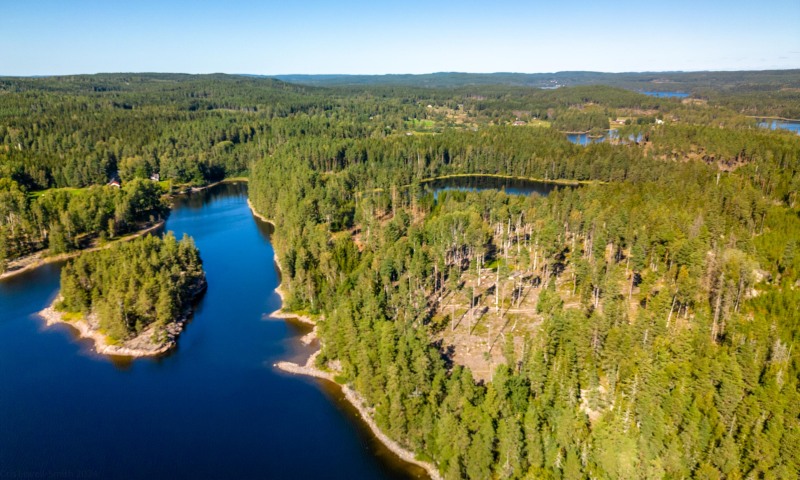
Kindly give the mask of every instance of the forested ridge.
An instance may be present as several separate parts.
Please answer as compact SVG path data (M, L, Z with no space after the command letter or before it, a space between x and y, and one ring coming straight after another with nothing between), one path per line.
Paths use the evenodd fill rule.
M694 80L709 90L689 101L651 97L602 85L546 90L500 85L464 85L448 88L400 84L303 87L267 79L224 76L122 75L0 80L0 194L15 200L0 219L0 238L19 238L20 212L32 211L58 187L90 192L118 171L123 188L157 188L149 176L158 172L161 181L201 185L229 176L248 174L253 207L277 225L272 239L281 268L286 308L318 318L323 349L317 361L364 396L379 426L393 438L437 466L445 478L796 478L800 440L797 343L800 330L800 211L800 136L758 129L745 114L780 109L799 107L781 88L795 85L790 77L765 73L759 86L721 75L723 88L699 73ZM584 186L557 189L545 197L507 195L501 192L432 192L424 180L454 174L493 174L547 180L584 181ZM614 122L617 138L585 147L568 142L562 131L602 131ZM40 233L36 241L53 249L53 238ZM109 229L108 216L90 228Z
M272 171L279 164L264 162L254 168L250 194L257 208L275 218L278 232L275 241L286 276L290 307L325 314L321 324L325 346L320 362L340 361L342 379L353 383L376 409L376 421L395 438L433 460L448 478L524 477L565 478L793 477L798 467L797 358L790 352L798 334L797 243L800 227L797 210L776 205L743 175L725 174L717 180L717 167L699 162L671 164L666 169L646 169L642 179L561 191L544 199L478 194L448 195L437 204L421 189L408 196L390 193L354 198L349 209L325 200L347 175L320 176L306 166ZM502 340L491 340L474 348L503 350L505 360L487 384L476 386L470 372L450 364L429 341L437 329L451 329L441 298L456 297L463 274L476 268L480 250L497 261L498 279L522 270L541 291L537 307L544 321L520 348L507 348ZM330 235L329 231L359 225L358 246L346 232ZM511 308L515 300L510 287L501 302ZM756 287L758 276L772 277Z

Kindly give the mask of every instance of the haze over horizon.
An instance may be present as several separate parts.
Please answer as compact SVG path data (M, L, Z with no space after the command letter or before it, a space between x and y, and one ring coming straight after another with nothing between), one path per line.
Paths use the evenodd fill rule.
M162 72L254 74L258 75L319 74L379 75L442 72L492 73L497 72L553 73L561 71L646 72L791 69L800 67L800 1L778 0L756 3L743 1L674 2L667 7L652 8L627 0L609 6L577 1L569 5L502 0L489 7L472 0L431 4L414 0L387 6L359 0L349 0L331 5L316 0L287 3L234 0L226 3L177 1L166 3L147 0L122 4L83 0L67 3L49 0L41 2L15 2L4 5L5 23L0 40L11 47L0 50L0 75L28 76L110 72Z

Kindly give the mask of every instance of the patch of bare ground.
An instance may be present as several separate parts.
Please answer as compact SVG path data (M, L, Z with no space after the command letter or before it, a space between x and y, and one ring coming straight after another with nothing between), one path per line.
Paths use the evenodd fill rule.
M495 288L496 276L493 271L487 269L482 271L480 279L474 271L462 276L460 288L454 291L449 291L437 298L432 323L441 326L432 340L440 345L443 352L454 364L469 367L477 381L490 381L492 373L498 364L505 363L509 342L513 342L515 358L521 358L526 335L535 336L542 319L536 311L540 290L538 277L531 274L524 275L517 273L500 280L499 299Z
M646 109L633 108L629 109L619 109L619 116L630 118L636 118L644 116L653 116L659 113L659 111L654 109Z
M707 104L707 100L703 99L693 98L685 98L681 100L681 103L685 105L703 105Z

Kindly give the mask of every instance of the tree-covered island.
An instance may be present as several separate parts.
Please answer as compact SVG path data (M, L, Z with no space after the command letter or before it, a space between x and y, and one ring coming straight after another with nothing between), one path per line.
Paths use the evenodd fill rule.
M191 312L193 302L207 287L201 259L192 239L186 236L179 242L171 232L162 237L144 236L128 242L114 244L111 248L86 253L67 263L62 269L60 297L40 314L50 323L62 321L70 323L80 331L81 336L94 339L98 353L138 357L160 355L175 346L176 340Z

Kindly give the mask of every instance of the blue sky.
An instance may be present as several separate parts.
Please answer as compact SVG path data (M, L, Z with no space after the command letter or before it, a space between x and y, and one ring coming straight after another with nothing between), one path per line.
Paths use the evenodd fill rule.
M570 70L635 71L800 68L800 0L728 1L681 0L660 2L617 0L609 2L509 1L347 1L226 1L76 0L72 1L0 0L0 75L37 75L132 71L206 73L216 72L267 74L310 73L349 73L353 74L426 73L444 71L490 72L507 71L536 73Z

